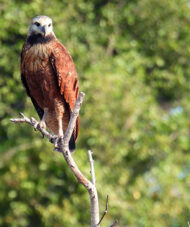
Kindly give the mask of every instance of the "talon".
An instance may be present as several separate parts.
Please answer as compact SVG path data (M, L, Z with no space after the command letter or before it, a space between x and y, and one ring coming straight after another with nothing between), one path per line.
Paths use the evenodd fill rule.
M60 149L58 147L54 147L54 151L59 152L60 152Z
M39 127L42 129L46 129L46 125L45 120L44 122L43 120L39 122Z
M55 136L54 145L54 151L59 152L60 152L59 145L60 140L64 137L62 136Z
M36 131L39 123L37 122L36 122L33 127L34 127L35 132Z
M57 137L58 136L53 135L50 139L49 141L54 144Z
M56 150L58 147L58 143L60 138L58 137L56 137L55 139L54 146Z
M38 128L39 127L42 131L42 129L46 129L46 123L43 121L39 121L41 122L35 122L33 127L34 127L35 132ZM43 133L42 136L43 137L44 137Z

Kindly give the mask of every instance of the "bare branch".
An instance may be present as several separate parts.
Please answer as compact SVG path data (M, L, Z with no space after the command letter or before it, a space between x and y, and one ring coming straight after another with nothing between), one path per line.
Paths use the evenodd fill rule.
M81 105L84 99L85 95L85 93L81 92L80 91L79 96L75 104L74 109L71 116L68 126L65 133L64 140L65 143L69 143L69 141L73 132L73 130L75 126L77 117L78 117Z
M92 180L92 182L95 186L96 181L94 167L94 161L92 157L92 151L90 150L88 150L88 154L90 163L90 167L91 171L90 169Z
M82 174L75 162L69 150L68 145L65 145L64 140L64 139L60 141L59 145L59 149L60 151L63 155L69 167L76 177L79 182L79 183L83 184L88 191L90 193L92 190L93 186L91 182Z
M27 117L22 113L19 114L23 117L21 118L16 118L10 119L11 122L16 123L27 123L31 125L31 127L32 125L34 129L40 131L43 136L48 138L51 143L54 143L55 137L55 136L49 133L46 129L42 128L39 126L39 122L34 118L33 117L29 118Z
M99 223L99 208L97 191L95 185L95 176L94 171L93 162L91 162L92 165L91 170L91 172L93 168L93 173L94 175L92 179L93 179L93 183L86 178L79 169L72 156L69 150L69 146L68 145L75 126L77 117L78 117L81 105L84 99L85 94L81 92L80 92L79 96L74 107L74 109L71 115L71 116L67 130L66 130L64 138L59 138L58 145L58 149L63 155L69 167L74 174L77 179L79 183L83 184L84 186L87 190L90 196L91 204L91 227L97 227L99 226L98 221ZM41 132L43 136L47 137L51 143L55 144L56 142L57 144L57 137L53 135L52 135L47 131L44 129L40 127L39 123L36 119L32 118L28 118L23 114L21 113L22 118L11 119L11 122L16 123L26 123L30 124L33 128Z
M94 163L92 155L92 153L89 149L88 151L88 154L90 163L90 167L91 171L90 169L91 174L92 182L94 190L94 197L91 197L91 204L93 204L93 206L91 206L91 214L96 217L96 220L92 220L92 215L91 218L91 224L93 221L93 225L91 226L99 226L99 210L98 197L97 190L95 184L96 180L95 178Z
M102 216L98 224L99 226L100 224L107 213L108 209L108 198L109 198L107 194L106 203L106 207Z

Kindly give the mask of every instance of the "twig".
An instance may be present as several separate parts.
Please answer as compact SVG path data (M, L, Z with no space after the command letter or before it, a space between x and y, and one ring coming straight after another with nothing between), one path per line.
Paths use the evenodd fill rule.
M94 193L94 197L91 197L91 203L95 205L91 206L91 213L93 213L93 217L94 216L96 217L96 221L94 222L94 226L99 226L99 209L98 196L96 187L95 182L96 182L95 175L94 167L94 163L92 155L92 153L89 149L88 151L88 155L90 164L90 168L91 176L93 187ZM91 221L92 223L92 218Z
M55 136L49 133L46 129L42 128L39 126L39 122L34 118L33 117L29 118L27 117L22 113L19 114L23 117L21 118L16 118L10 119L11 122L16 123L27 123L31 125L31 127L32 125L34 129L40 131L43 136L48 138L51 143L54 143L55 137Z
M106 207L102 216L98 224L99 226L102 221L104 217L107 213L108 209L108 198L109 198L107 194L106 203Z
M91 173L92 182L95 186L96 181L94 167L94 161L92 157L92 151L90 150L88 150L88 155L90 163L90 169L91 169L90 171Z
M188 220L188 227L190 227L190 222Z
M114 223L109 226L109 227L113 227L117 226L118 222L118 220L115 220Z
M71 153L70 153L68 144L74 129L81 105L84 99L85 94L81 92L80 92L79 96L77 100L68 125L64 138L59 138L58 144L58 148L59 150L63 155L69 167L74 174L77 179L79 183L83 184L84 186L87 190L90 196L91 204L91 227L95 227L100 226L96 224L99 222L99 211L98 198L97 191L95 185L95 184L90 181L82 174L77 165L72 157ZM39 126L39 122L33 118L28 118L21 113L22 118L11 119L11 122L16 123L27 123L34 127L34 129L35 129L41 132L43 136L48 138L50 142L54 144L55 146L56 141L56 137L48 132L48 131L44 129Z

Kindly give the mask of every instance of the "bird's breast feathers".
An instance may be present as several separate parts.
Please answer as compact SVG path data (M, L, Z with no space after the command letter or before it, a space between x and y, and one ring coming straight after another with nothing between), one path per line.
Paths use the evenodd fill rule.
M49 57L51 54L51 47L48 45L41 44L37 44L32 46L25 52L25 56L23 60L23 64L26 66L23 68L27 69L28 72L34 73L40 71L42 71L49 63Z

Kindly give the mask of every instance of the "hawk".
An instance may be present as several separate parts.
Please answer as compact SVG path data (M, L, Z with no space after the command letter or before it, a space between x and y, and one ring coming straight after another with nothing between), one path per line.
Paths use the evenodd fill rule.
M40 118L39 126L43 128L47 128L59 137L63 137L68 125L72 111L73 111L76 100L79 94L79 85L78 78L74 63L71 56L65 47L57 39L53 31L52 19L44 15L33 18L29 29L27 39L23 46L21 54L21 79L28 95L30 98ZM78 116L69 144L70 151L75 151L75 142L78 136L79 130L79 118Z

